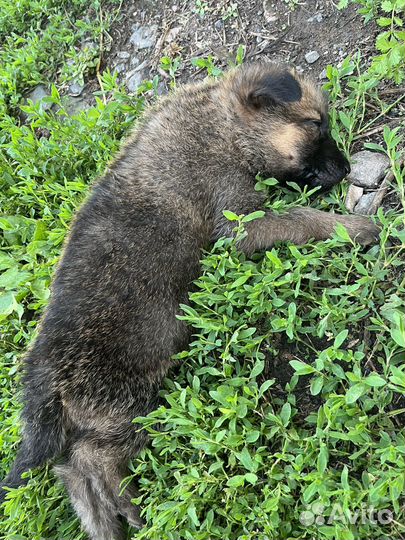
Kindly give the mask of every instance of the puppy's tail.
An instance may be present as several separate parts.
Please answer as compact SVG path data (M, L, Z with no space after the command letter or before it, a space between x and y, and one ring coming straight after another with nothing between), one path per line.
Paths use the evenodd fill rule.
M30 365L25 376L25 404L22 416L24 424L23 431L23 438L15 460L9 473L0 485L0 505L4 500L7 493L6 487L15 488L26 484L29 479L22 479L21 475L33 468L37 468L61 453L64 447L66 438L63 420L63 407L59 395L50 390L49 377L43 366Z

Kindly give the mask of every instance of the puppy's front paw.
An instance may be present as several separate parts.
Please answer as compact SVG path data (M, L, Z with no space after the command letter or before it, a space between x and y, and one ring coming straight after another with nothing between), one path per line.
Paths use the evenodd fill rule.
M345 216L340 221L346 228L351 238L356 242L365 246L377 243L379 242L379 235L381 231L380 227L376 225L368 218L364 216L351 215Z

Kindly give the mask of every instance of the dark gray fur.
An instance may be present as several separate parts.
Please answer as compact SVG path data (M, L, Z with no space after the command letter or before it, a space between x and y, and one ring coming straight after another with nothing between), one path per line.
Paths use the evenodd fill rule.
M51 300L41 323L39 335L25 357L23 439L16 461L3 485L20 486L22 472L57 457L62 463L55 469L63 480L83 526L93 540L117 540L122 538L121 515L135 526L140 525L139 510L129 502L135 494L129 489L120 497L120 483L127 473L126 463L146 444L146 435L131 423L135 416L148 414L156 405L161 381L170 366L170 356L187 346L190 330L177 317L179 303L186 303L192 281L199 276L201 250L221 236L232 234L232 225L223 216L224 209L246 214L263 207L262 195L254 190L256 172L263 171L277 177L329 187L342 179L349 166L327 131L327 111L324 96L309 82L279 66L256 64L232 72L221 81L186 87L152 109L103 177L92 189L90 196L76 216L53 283ZM267 212L264 218L248 224L248 234L239 247L249 253L272 246L275 241L304 242L311 238L324 239L331 235L338 221L345 224L350 234L366 244L375 241L379 231L366 217L333 215L307 208L299 208L281 217ZM315 115L324 126L323 131L310 119ZM294 94L288 99L288 86Z

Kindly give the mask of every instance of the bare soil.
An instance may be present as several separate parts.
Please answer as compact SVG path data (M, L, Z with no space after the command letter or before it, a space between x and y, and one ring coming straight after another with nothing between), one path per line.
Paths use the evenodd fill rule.
M103 58L104 67L118 68L122 81L133 70L140 67L139 71L145 79L160 73L166 79L167 75L159 67L161 57L166 55L172 58L181 57L181 67L176 75L180 82L194 80L203 76L200 70L191 64L191 59L212 55L220 67L226 67L235 57L239 44L246 45L246 56L247 60L264 59L288 63L316 78L320 76L328 64L337 64L346 56L361 48L363 56L372 50L377 29L373 23L365 25L353 6L339 12L334 2L329 0L306 1L290 0L235 0L206 1L200 0L128 0L122 4L120 16L111 29L111 49ZM131 36L137 27L156 27L152 46L140 49L131 42ZM315 50L320 58L313 63L307 62L304 55Z

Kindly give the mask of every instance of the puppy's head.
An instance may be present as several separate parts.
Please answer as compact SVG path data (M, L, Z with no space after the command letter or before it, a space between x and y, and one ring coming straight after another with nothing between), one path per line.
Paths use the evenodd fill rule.
M330 135L326 95L308 80L285 67L270 64L260 63L245 66L233 72L225 84L230 92L234 118L238 125L238 142L251 167L269 176L273 176L282 181L293 181L301 185L318 186L325 190L342 180L350 170L348 162Z

